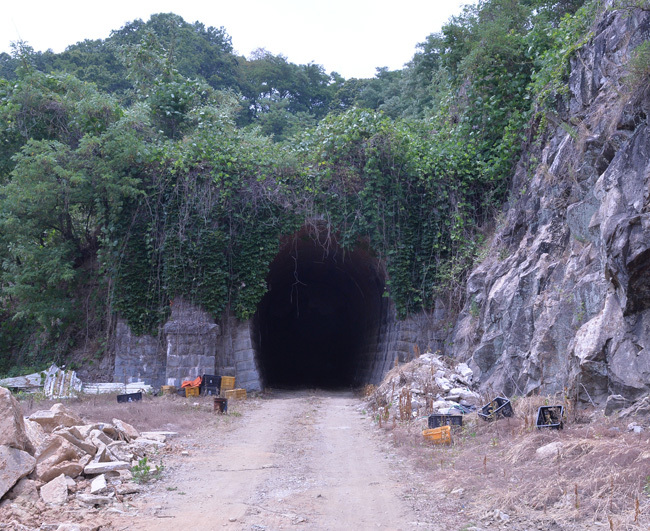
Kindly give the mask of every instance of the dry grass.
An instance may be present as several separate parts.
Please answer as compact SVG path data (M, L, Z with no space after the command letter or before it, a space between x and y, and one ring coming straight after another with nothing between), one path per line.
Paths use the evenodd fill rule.
M474 414L465 416L463 428L454 428L453 446L432 446L421 435L422 423L384 423L385 429L391 433L394 444L414 460L438 491L450 493L462 487L462 506L467 517L480 522L497 509L509 515L512 523L537 526L543 529L599 529L632 530L650 529L650 436L647 431L639 435L628 433L624 425L595 414L591 421L578 418L571 410L564 430L535 429L536 409L549 400L543 397L518 399L514 405L515 417L487 423ZM547 458L542 458L536 453L536 449L556 441L562 444L560 451ZM460 495L449 495L453 499Z
M114 417L131 424L140 431L151 431L158 430L167 431L188 432L219 419L220 415L215 415L213 405L213 396L187 398L176 396L155 397L144 395L142 401L126 403L117 403L115 394L104 394L102 395L83 395L79 398L69 399L64 401L54 400L36 400L28 398L20 402L24 415L28 416L35 411L48 409L57 402L63 402L65 406L76 412L87 422L110 422ZM236 412L237 408L245 407L245 401L240 402L232 402L229 406L230 412Z

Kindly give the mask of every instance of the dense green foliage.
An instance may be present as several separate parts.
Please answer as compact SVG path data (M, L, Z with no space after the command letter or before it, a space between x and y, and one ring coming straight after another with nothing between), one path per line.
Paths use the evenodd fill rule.
M175 15L155 15L149 22L133 21L104 41L84 41L59 54L35 52L20 42L12 56L0 56L0 203L0 374L16 363L33 364L62 357L84 339L108 334L116 313L125 318L137 333L156 331L176 297L190 298L218 319L228 308L241 318L250 318L267 289L266 274L283 235L293 234L308 219L322 219L345 248L366 245L386 263L388 290L400 316L431 308L436 297L452 292L456 296L481 242L477 228L489 221L508 195L509 181L537 102L550 107L562 94L567 59L585 39L599 3L574 0L482 0L450 20L440 33L428 36L403 71L378 70L374 79L345 79L314 64L298 65L260 49L249 58L235 57L226 30L189 24ZM638 63L647 62L642 47Z

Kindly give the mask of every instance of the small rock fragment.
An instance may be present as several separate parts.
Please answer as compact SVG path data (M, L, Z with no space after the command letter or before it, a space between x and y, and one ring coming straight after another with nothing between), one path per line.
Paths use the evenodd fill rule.
M100 474L102 475L97 476L92 480L90 488L90 494L102 494L108 489L105 474Z
M81 494L77 494L76 499L85 504L95 506L99 506L111 504L115 500L112 494L107 496L96 495L83 493Z
M83 471L85 475L95 475L102 474L107 472L116 471L122 470L130 468L130 464L126 462L116 461L117 462L95 463L91 463L86 466Z
M114 418L112 422L116 429L121 433L125 435L128 441L136 439L140 437L140 433L131 425L121 420Z
M536 451L536 456L541 459L551 459L557 457L559 452L563 449L563 445L560 441L556 441L540 447Z
M35 421L41 425L46 432L51 432L56 428L63 426L67 427L74 426L79 426L83 425L82 419L72 411L68 409L60 403L56 403L48 410L38 411L29 416L29 420Z
M64 474L61 474L41 487L40 492L41 499L46 503L54 505L61 505L67 502L68 496L68 485Z

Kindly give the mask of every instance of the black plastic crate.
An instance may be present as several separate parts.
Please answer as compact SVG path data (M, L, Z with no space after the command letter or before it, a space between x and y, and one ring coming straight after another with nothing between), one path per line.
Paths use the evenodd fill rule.
M219 388L215 386L206 386L200 388L200 394L206 396L217 396L221 393L219 393Z
M201 387L219 387L220 384L219 379L216 375L212 375L204 374L202 377L201 383Z
M463 426L463 417L460 415L431 414L428 418L428 428L432 429L447 425L450 426Z
M543 428L558 429L563 429L563 425L564 409L562 405L556 405L552 406L543 406L539 407L537 416L536 427L539 429Z
M482 407L480 412L478 414L483 420L490 421L505 417L512 417L514 413L512 406L508 398L502 397L497 397L486 405Z
M138 393L133 393L127 394L117 395L117 402L120 403L126 403L130 402L141 401L142 399L142 392L136 392Z

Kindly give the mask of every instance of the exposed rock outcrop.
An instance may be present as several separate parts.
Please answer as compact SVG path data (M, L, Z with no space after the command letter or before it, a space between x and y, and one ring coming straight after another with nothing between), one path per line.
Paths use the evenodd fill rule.
M572 58L569 85L570 96L568 108L559 116L548 119L557 124L526 150L513 179L511 204L495 234L491 255L476 267L467 281L467 303L457 322L450 353L458 359L467 361L484 387L511 394L525 394L537 390L556 392L566 389L581 400L603 403L612 393L633 401L650 392L650 171L650 86L630 88L624 80L633 49L650 37L650 11L627 11L604 14L593 29L593 38Z

